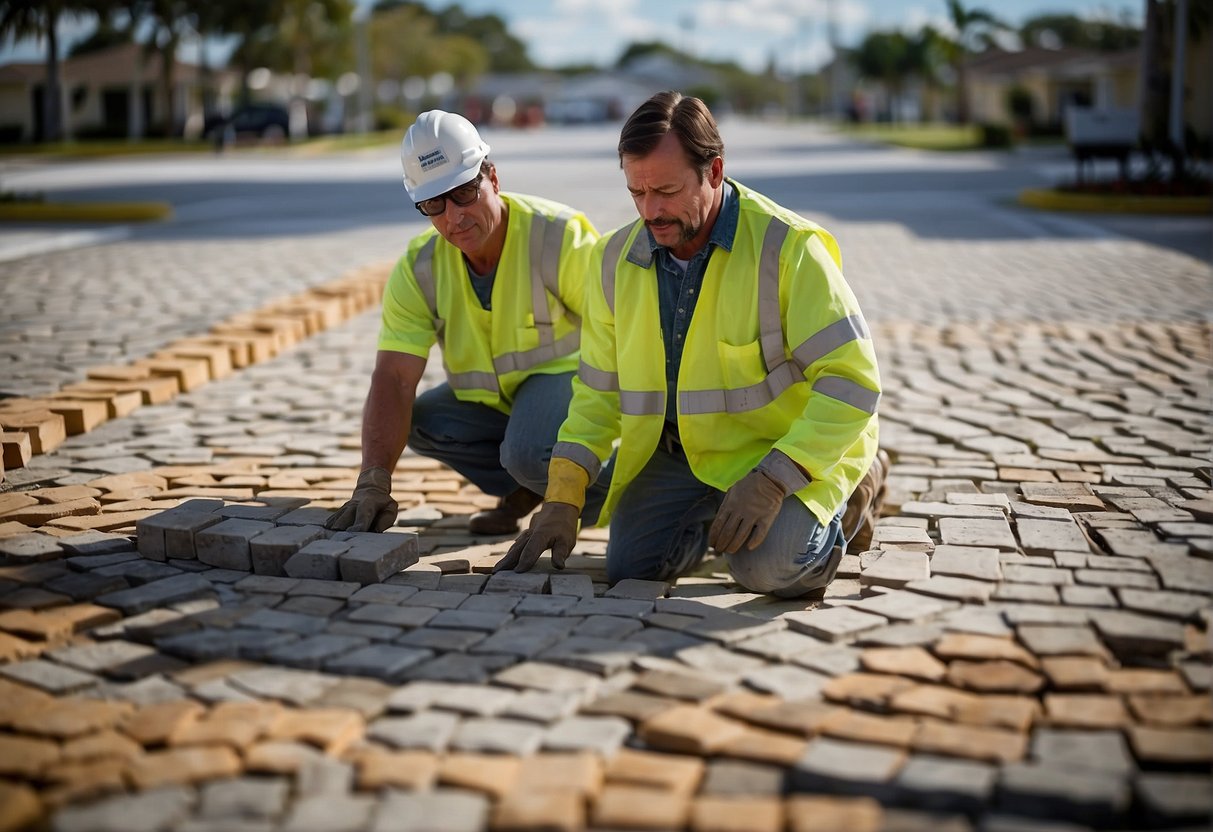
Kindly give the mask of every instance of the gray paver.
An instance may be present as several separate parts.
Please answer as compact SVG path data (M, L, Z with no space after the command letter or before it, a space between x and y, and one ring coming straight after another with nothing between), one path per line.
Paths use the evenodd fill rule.
M54 832L155 832L172 827L187 818L195 799L193 790L185 787L171 787L152 790L132 795L118 795L78 806L70 806L58 812L54 818Z
M1130 789L1124 779L1104 772L1022 763L1013 763L1002 768L999 780L999 806L1017 814L1050 819L1068 819L1103 826L1124 813L1128 806L1131 795Z
M350 544L350 548L339 556L340 571L342 580L368 584L375 583L397 573L417 561L417 536L413 533L357 534L346 537L335 536L335 538Z
M915 807L937 811L955 811L976 814L988 805L993 796L997 777L996 766L973 761L913 754L909 759L895 781L899 801Z
M810 742L803 756L789 774L793 788L811 791L826 790L846 794L880 794L887 788L887 784L899 773L904 761L904 752L888 747L818 737Z
M325 670L334 673L348 673L375 677L388 681L397 681L407 669L434 656L432 651L384 644L374 644L328 660L324 665Z
M259 534L273 528L273 524L261 521L234 519L228 519L194 533L195 550L199 561L215 567L247 571L251 570L250 541Z
M371 828L371 832L431 832L433 819L441 817L443 832L478 832L485 827L490 808L488 798L482 795L461 791L439 789L431 792L410 794L392 794L387 797L380 808L375 824Z
M847 607L834 607L836 608L789 614L783 617L790 628L816 638L832 642L839 641L885 625L889 622L885 617L867 612L863 612Z
M473 718L462 721L451 738L450 747L454 750L470 752L510 754L520 756L527 756L537 751L544 739L544 729L534 723L508 719L488 718Z
M282 573L294 578L312 579L335 581L340 577L339 557L349 550L349 543L325 539L311 541L289 556L282 565ZM305 525L297 528L311 528Z
M229 780L213 781L204 785L200 791L198 813L203 819L275 818L284 811L290 791L290 783L284 779L260 779L244 777Z
M196 574L187 573L166 578L142 585L98 596L94 601L98 604L117 608L127 615L144 612L153 608L213 595L215 589L208 580Z
M40 659L32 660L0 666L0 674L21 683L55 694L65 694L95 685L99 680L95 675Z
M366 827L372 816L374 808L374 798L367 796L339 795L310 795L304 791L305 796L296 801L281 828L283 832L312 832L322 829L332 832L358 832Z
M308 544L314 541L326 538L327 533L324 528L317 526L275 526L250 540L250 556L253 570L256 574L285 576L284 566L290 558ZM313 575L294 575L290 577L317 577Z
M376 720L368 725L367 732L368 737L400 749L425 749L436 753L445 751L460 721L458 715L436 711L426 711L406 717L386 717Z

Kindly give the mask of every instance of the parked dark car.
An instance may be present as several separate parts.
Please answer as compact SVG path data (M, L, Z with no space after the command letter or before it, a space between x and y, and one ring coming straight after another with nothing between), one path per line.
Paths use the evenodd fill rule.
M227 117L217 116L209 119L204 129L204 138L214 140L222 135L227 140L246 138L254 138L271 141L283 141L289 134L289 111L284 105L270 103L251 103L238 108Z

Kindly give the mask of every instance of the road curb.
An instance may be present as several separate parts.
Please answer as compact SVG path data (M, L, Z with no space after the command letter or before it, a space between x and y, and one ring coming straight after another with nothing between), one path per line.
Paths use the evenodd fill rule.
M1017 198L1018 204L1042 210L1099 213L1130 213L1164 215L1206 215L1213 212L1213 197L1155 197L1126 195L1120 196L1085 194L1069 194L1050 189L1027 189L1020 192Z
M0 204L0 221L39 222L144 222L164 220L172 216L172 207L168 202L83 203L16 202Z

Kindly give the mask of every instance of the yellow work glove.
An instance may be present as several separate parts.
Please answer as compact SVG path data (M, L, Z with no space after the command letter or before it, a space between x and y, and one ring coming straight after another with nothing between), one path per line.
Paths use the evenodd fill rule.
M393 525L398 515L398 504L391 496L391 475L385 468L373 467L361 472L350 500L326 520L325 527L331 530L344 530L352 532L381 532Z
M574 461L561 457L553 457L549 464L549 474L544 503L532 520L528 528L521 533L502 560L494 568L494 572L509 570L524 572L532 568L544 551L551 549L553 566L561 570L576 540L579 516L584 505L585 493L589 483L589 473Z
M728 489L709 532L709 544L720 553L733 554L745 543L751 551L764 541L789 491L760 468L756 468Z

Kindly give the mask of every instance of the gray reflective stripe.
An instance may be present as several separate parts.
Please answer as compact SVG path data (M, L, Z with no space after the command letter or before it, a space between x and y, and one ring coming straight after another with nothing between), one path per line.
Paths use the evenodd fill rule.
M652 415L662 415L665 411L665 391L637 391L621 390L620 395L620 410L623 415L639 416Z
M793 358L803 372L811 365L845 344L855 340L871 338L862 315L856 314L830 324L805 340L793 350Z
M582 359L579 364L578 377L586 386L600 392L615 392L619 391L618 374L600 370L588 364Z
M758 310L761 346L768 372L773 372L786 361L779 301L779 278L780 252L789 230L788 225L773 216L768 223L763 239L758 276Z
M688 391L679 391L679 414L684 415L698 415L723 412L738 413L754 410L769 404L791 386L804 381L803 375L796 371L791 363L785 362L768 375L760 382L743 388Z
M447 375L449 385L454 389L468 390L472 389L485 390L492 392L499 392L499 387L495 373L473 371L458 373L453 373L448 370Z
M530 242L530 255L532 310L535 325L539 332L541 343L550 344L553 339L553 318L545 291L550 292L559 303L559 267L565 227L574 215L571 211L561 211L553 220L538 214L532 215ZM570 313L570 318L578 317Z
M617 265L628 237L629 229L620 228L610 239L605 246L602 264L602 288L609 309L613 315L615 311L615 286Z
M544 285L553 296L560 297L559 282L559 268L566 227L576 215L572 210L563 210L550 220L536 216L535 219L543 219L544 235L537 262L539 263ZM537 255L532 238L532 258Z
M528 370L539 365L574 352L579 346L579 331L573 331L555 342L539 346L530 350L509 353L493 358L494 370L499 374Z
M443 327L443 323L438 315L436 297L436 290L433 272L433 258L438 235L434 234L422 247L419 251L413 267L414 276L429 310L436 331L441 339Z
M869 414L875 414L880 397L880 393L868 389L851 380L835 376L827 376L819 379L813 385L814 391L852 406Z
M553 447L551 455L554 458L560 457L569 459L584 468L589 474L589 480L592 484L597 478L601 469L601 463L589 449L582 445L570 442L557 442Z

